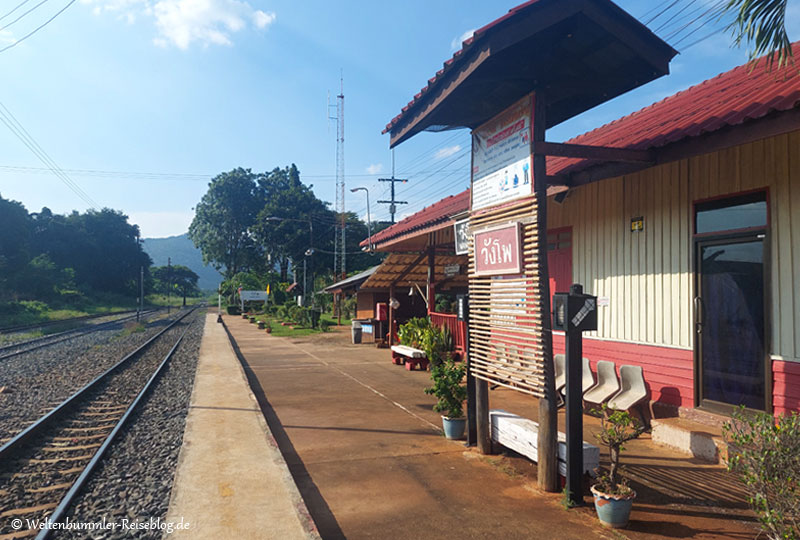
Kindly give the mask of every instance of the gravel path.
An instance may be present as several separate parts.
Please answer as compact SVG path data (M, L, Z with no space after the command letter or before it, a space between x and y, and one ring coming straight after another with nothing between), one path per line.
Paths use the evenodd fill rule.
M165 372L109 450L101 466L97 469L68 514L68 519L74 523L103 521L121 523L123 519L144 524L164 523L187 415L205 317L199 313ZM60 531L54 538L77 538L118 539L124 538L155 539L162 537L164 530L117 530L92 531Z
M10 438L111 366L169 323L162 313L153 317L143 332L124 333L121 324L79 336L64 342L0 361L0 441Z

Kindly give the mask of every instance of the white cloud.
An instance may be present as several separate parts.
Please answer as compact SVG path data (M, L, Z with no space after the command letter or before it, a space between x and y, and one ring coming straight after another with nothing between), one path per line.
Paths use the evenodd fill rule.
M455 38L451 41L451 51L456 51L462 48L462 42L473 36L475 29L469 29L459 36Z
M381 173L383 171L383 167L382 163L376 163L378 164L373 164L369 165L366 169L367 174L373 175Z
M443 159L451 156L455 154L461 150L461 145L456 145L452 146L446 147L439 150L435 153L435 159Z
M162 47L174 46L185 51L193 44L206 45L232 45L232 34L241 31L249 25L262 30L271 25L276 19L276 13L254 9L248 2L241 0L80 0L85 4L93 4L93 14L99 15L106 12L116 13L120 19L132 25L140 16L153 19L158 35L153 39L153 43Z
M15 42L16 40L12 33L6 30L2 30L0 33L0 45L10 44Z
M265 28L274 22L276 18L276 14L272 12L268 13L261 10L256 10L252 16L255 24L260 30Z

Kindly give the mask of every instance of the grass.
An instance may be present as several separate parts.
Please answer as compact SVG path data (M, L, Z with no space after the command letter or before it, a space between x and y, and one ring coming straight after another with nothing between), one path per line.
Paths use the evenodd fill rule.
M299 326L291 322L292 326L281 326L281 320L269 315L257 315L256 320L269 323L272 329L271 334L278 337L299 337L322 333L320 329L315 329Z

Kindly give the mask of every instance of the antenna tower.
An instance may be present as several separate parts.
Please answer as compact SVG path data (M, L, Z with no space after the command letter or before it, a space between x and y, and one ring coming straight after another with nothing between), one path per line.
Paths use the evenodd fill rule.
M340 239L337 233L337 242L341 247L341 252L340 263L338 266L342 279L346 278L346 225L345 192L345 174L344 151L344 107L343 76L340 79L340 93L337 97L337 142L336 165L336 210L339 214L340 218ZM336 272L337 263L334 263L334 275Z

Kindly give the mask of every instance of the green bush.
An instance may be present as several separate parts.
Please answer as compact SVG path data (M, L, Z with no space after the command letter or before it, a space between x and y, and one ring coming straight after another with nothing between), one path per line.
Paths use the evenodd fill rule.
M429 319L422 317L417 317L410 319L404 324L399 326L398 335L401 344L407 346L415 348L421 348L422 344L423 334L428 331L431 327Z
M357 310L357 298L355 296L345 299L341 304L342 315L346 318L351 319L355 317Z
M239 315L241 314L241 310L239 306L235 305L227 305L226 310L227 314L232 315Z
M334 325L334 323L333 322L326 319L321 319L319 323L319 327L322 332L328 332L330 331L330 327Z
M796 540L800 538L800 418L796 412L776 418L766 413L752 413L741 407L723 427L723 433L729 445L728 469L737 474L746 489L748 502L758 517L763 532L772 540Z
M457 363L451 359L447 360L431 366L433 386L424 390L426 394L435 396L438 400L432 409L443 414L451 419L463 417L463 403L467 396L466 386L462 383L466 373L466 365L462 363Z

